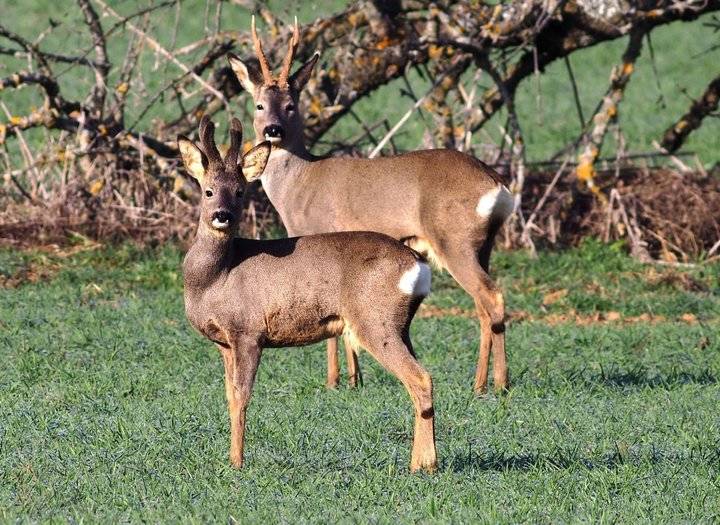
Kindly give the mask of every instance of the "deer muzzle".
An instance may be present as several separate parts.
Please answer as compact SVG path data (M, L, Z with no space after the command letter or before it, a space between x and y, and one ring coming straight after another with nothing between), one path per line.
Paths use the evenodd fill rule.
M226 210L219 210L212 214L211 226L217 230L224 230L228 229L231 225L234 219L234 215L230 212Z
M279 143L283 139L284 135L284 130L281 126L277 125L269 125L263 130L264 138L269 141L273 144Z

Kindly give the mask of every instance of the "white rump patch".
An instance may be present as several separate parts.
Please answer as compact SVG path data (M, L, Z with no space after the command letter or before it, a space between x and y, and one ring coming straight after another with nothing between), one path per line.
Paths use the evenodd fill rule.
M425 262L416 262L413 267L403 273L398 284L398 288L405 294L415 296L426 296L430 293L431 279L431 274L430 267Z
M514 198L508 189L503 185L498 185L497 187L482 196L479 200L476 209L477 214L484 218L496 217L505 220L511 214L514 208Z

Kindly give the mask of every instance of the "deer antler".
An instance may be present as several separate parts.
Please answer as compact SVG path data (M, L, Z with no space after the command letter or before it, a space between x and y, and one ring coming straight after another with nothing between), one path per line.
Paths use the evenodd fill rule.
M226 168L230 171L234 171L237 167L237 162L242 142L242 127L241 122L236 118L231 119L230 132L230 147L226 155L225 160Z
M283 61L281 71L278 78L278 83L281 85L286 85L288 81L293 60L300 41L299 26L298 28L297 16L295 18L293 33L289 44L287 53Z
M261 69L265 84L273 84L273 76L266 56L263 51L261 42L257 35L254 14L251 19L251 25L252 37L255 50Z
M199 132L201 144L209 163L222 163L222 159L215 142L214 135L215 128L214 124L206 114L201 119Z

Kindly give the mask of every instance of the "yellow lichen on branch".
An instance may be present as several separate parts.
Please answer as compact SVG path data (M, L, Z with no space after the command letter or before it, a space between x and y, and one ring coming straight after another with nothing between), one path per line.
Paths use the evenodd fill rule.
M91 195L96 196L101 192L105 184L105 183L104 179L97 179L91 183L88 190Z
M634 64L640 53L645 32L641 29L636 29L631 33L629 42L624 54L622 63L614 68L611 75L609 88L592 120L592 129L584 133L581 139L583 145L578 156L578 164L575 170L576 178L602 201L607 200L594 181L596 173L595 164L600 154L610 124L617 120L619 105L623 98L625 89L635 68Z
M720 99L720 74L710 82L702 96L692 102L687 112L683 115L673 124L666 129L662 139L661 146L666 150L670 152L675 152L681 147L690 133L701 126L703 121L706 117L714 114L718 107L718 102Z

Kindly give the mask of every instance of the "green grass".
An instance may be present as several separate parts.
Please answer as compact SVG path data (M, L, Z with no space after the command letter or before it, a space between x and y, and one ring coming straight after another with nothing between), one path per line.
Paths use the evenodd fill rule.
M619 120L630 152L653 152L652 141L660 139L664 130L686 111L692 98L697 98L716 74L720 48L708 53L703 53L718 41L717 33L705 25L711 18L707 16L692 23L677 23L657 28L652 33L658 76L654 74L647 43L639 60L619 112ZM558 60L537 77L526 80L519 88L517 106L530 161L545 160L578 136L580 128L565 65ZM62 24L41 41L44 50L68 52L89 49L91 42L74 1L34 0L5 6L2 16L14 30L30 39L49 25L49 17ZM607 87L612 67L619 62L626 43L625 38L574 53L570 58L578 84L584 115L587 120ZM400 95L402 81L395 81L358 103L355 112L369 124L386 117L392 126L414 102ZM152 53L144 53L140 68L144 71L145 86L132 86L127 122L132 123L149 98L180 72L176 67L156 60ZM287 20L296 14L302 23L339 11L346 3L340 0L307 3L294 0L290 2L271 1L268 6L281 18ZM686 150L697 152L701 161L708 167L719 161L716 138L720 133L720 120L707 118L701 129L691 135L686 145ZM205 1L191 0L181 4L181 23L176 42L176 48L195 41L203 35L205 24ZM75 68L60 75L60 83L68 98L87 93L94 81L93 72ZM167 47L171 47L175 12L173 6L151 14L151 34ZM42 102L35 87L16 92L5 92L1 95L13 114L22 115ZM420 145L424 127L416 113L394 139L400 149L415 149ZM222 30L247 30L249 25L248 11L226 3L223 11ZM115 67L111 74L110 85L115 87L130 33L119 32L111 40L110 55ZM178 109L169 93L140 123L139 129L147 130L155 118L169 119L177 116ZM340 120L325 139L345 141L362 131L352 118ZM475 138L475 142L499 141L499 127L505 123L505 115L501 111ZM3 57L0 76L28 66L24 61ZM249 130L249 101L245 97L232 103ZM132 13L142 2L128 0L112 4L123 16ZM412 71L410 80L416 93L421 96L430 84ZM612 156L616 146L614 138L608 135L603 155ZM38 144L46 138L39 129L28 133L32 142ZM201 51L181 58L188 64L202 55ZM491 86L486 74L480 80L480 89ZM115 21L110 18L102 18L103 26L110 27ZM67 68L58 64L55 72L62 73ZM228 118L218 117L221 124Z
M720 318L720 303L717 299L717 288L720 281L720 264L701 265L684 271L641 264L626 256L622 242L608 246L592 239L586 239L580 250L547 252L540 252L537 262L531 262L523 252L504 252L495 257L492 270L505 291L509 309L523 311L535 316L562 312L573 309L582 314L616 311L628 316L637 316L644 313L671 318L688 313L703 319ZM435 292L425 302L442 307L458 306L469 309L473 308L472 298L465 294L458 294L453 280L447 273L436 276L433 286ZM545 294L567 289L567 295L555 303L542 305Z
M411 404L401 385L362 353L365 388L324 390L324 350L320 344L302 349L268 349L263 357L249 414L245 470L231 470L227 457L229 436L221 360L211 344L192 331L183 316L179 250L142 251L128 246L84 252L65 258L53 253L0 251L0 276L54 274L41 282L0 290L0 521L119 521L366 522L708 522L720 519L720 415L720 344L717 337L720 296L717 267L702 266L685 273L660 268L658 272L684 275L706 291L687 291L677 278L653 284L642 268L622 254L589 242L578 250L542 255L537 262L520 253L499 253L494 258L496 271L508 292L508 307L541 314L544 291L570 286L572 293L549 309L574 308L587 312L603 307L633 315L649 306L674 317L696 308L701 323L604 324L585 327L528 322L510 324L507 343L515 387L509 396L475 399L470 388L476 354L478 328L473 320L455 317L416 319L412 335L419 358L434 376L440 470L433 476L408 474L412 421ZM429 303L466 306L467 298L440 275ZM603 302L583 301L583 287L597 280L607 291Z

